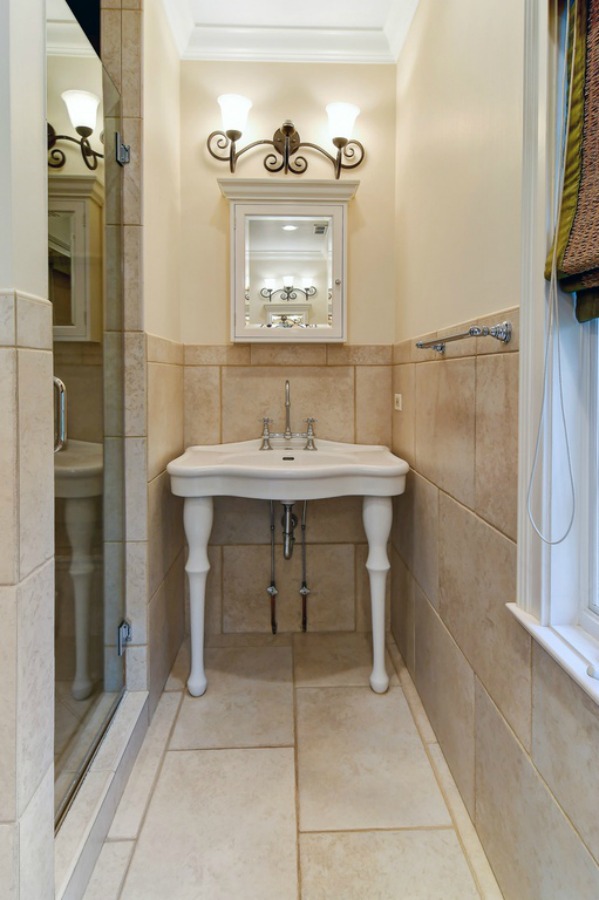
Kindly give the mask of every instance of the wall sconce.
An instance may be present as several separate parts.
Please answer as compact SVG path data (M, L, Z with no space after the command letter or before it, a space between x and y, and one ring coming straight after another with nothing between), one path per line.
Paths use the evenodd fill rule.
M237 141L241 138L252 102L248 99L239 95L226 94L218 98L223 120L223 130L211 132L207 140L207 149L215 159L229 163L231 173L235 172L237 161L241 155L256 147L265 145L272 147L274 151L267 154L264 160L264 167L271 173L279 172L301 174L307 170L308 163L304 156L296 155L299 150L307 148L317 151L330 160L334 167L335 178L339 179L341 169L351 169L360 165L365 155L364 146L359 142L350 138L359 110L356 105L345 103L331 103L326 108L329 120L329 131L333 145L338 149L335 156L314 143L302 142L293 122L286 120L274 134L272 140L265 139L253 142L237 151Z
M260 291L260 295L271 302L277 294L281 295L280 299L285 301L296 300L299 292L307 299L314 296L317 292L316 286L312 285L309 279L303 279L303 288L294 287L293 282L293 276L283 276L283 287L276 289L276 284L275 279L265 279L265 285Z
M48 150L50 151L49 166L53 168L61 168L66 162L65 152L55 146L58 140L66 140L79 145L83 160L88 169L93 170L97 169L99 159L103 159L104 155L95 151L88 141L96 126L97 110L101 99L94 94L86 91L70 90L62 93L61 96L66 106L71 123L79 136L79 139L66 135L57 135L52 125L48 122Z

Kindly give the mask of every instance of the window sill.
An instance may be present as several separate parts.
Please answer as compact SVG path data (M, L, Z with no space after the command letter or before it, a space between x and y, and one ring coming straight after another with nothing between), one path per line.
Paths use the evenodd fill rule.
M599 705L599 643L580 628L573 626L541 626L535 617L524 611L514 603L508 603L507 607L521 624L546 651L594 701ZM597 676L589 675L589 667L597 672Z

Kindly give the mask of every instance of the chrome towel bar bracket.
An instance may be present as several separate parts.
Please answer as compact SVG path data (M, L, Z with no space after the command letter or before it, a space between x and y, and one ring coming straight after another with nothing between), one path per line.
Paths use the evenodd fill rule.
M444 353L446 343L460 340L472 337L485 337L489 336L504 343L509 343L512 333L511 322L507 321L495 326L481 326L475 325L470 327L467 331L426 341L417 341L415 346L419 349L427 349L431 348L440 353Z

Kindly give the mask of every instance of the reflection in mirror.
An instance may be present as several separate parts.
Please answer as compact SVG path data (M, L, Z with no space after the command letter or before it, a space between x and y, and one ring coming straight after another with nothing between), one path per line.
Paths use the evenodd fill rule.
M48 119L58 135L72 135L76 140L57 141L65 159L49 154L48 185L48 255L49 297L53 305L54 331L54 373L66 386L68 401L68 432L66 445L54 455L55 516L55 814L58 827L123 693L123 661L116 653L116 626L123 614L123 571L115 548L122 519L122 485L119 481L122 425L116 412L123 408L119 361L122 357L121 222L121 175L114 157L103 155L102 135L113 136L120 111L120 97L64 0L47 0L47 48ZM94 162L82 150L76 132L60 94L75 87L100 97L96 123L88 136Z
M271 328L314 328L332 325L333 246L332 241L332 216L267 215L246 216L245 301L245 320L247 325Z

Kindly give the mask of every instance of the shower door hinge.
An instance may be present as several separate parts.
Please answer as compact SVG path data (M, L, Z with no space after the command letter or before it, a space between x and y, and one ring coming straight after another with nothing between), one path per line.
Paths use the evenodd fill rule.
M123 143L121 134L117 131L115 134L115 155L117 163L122 166L126 165L130 163L130 145L126 145Z
M132 643L132 628L131 623L125 619L117 626L117 653L119 657L123 656L126 649L126 644Z

